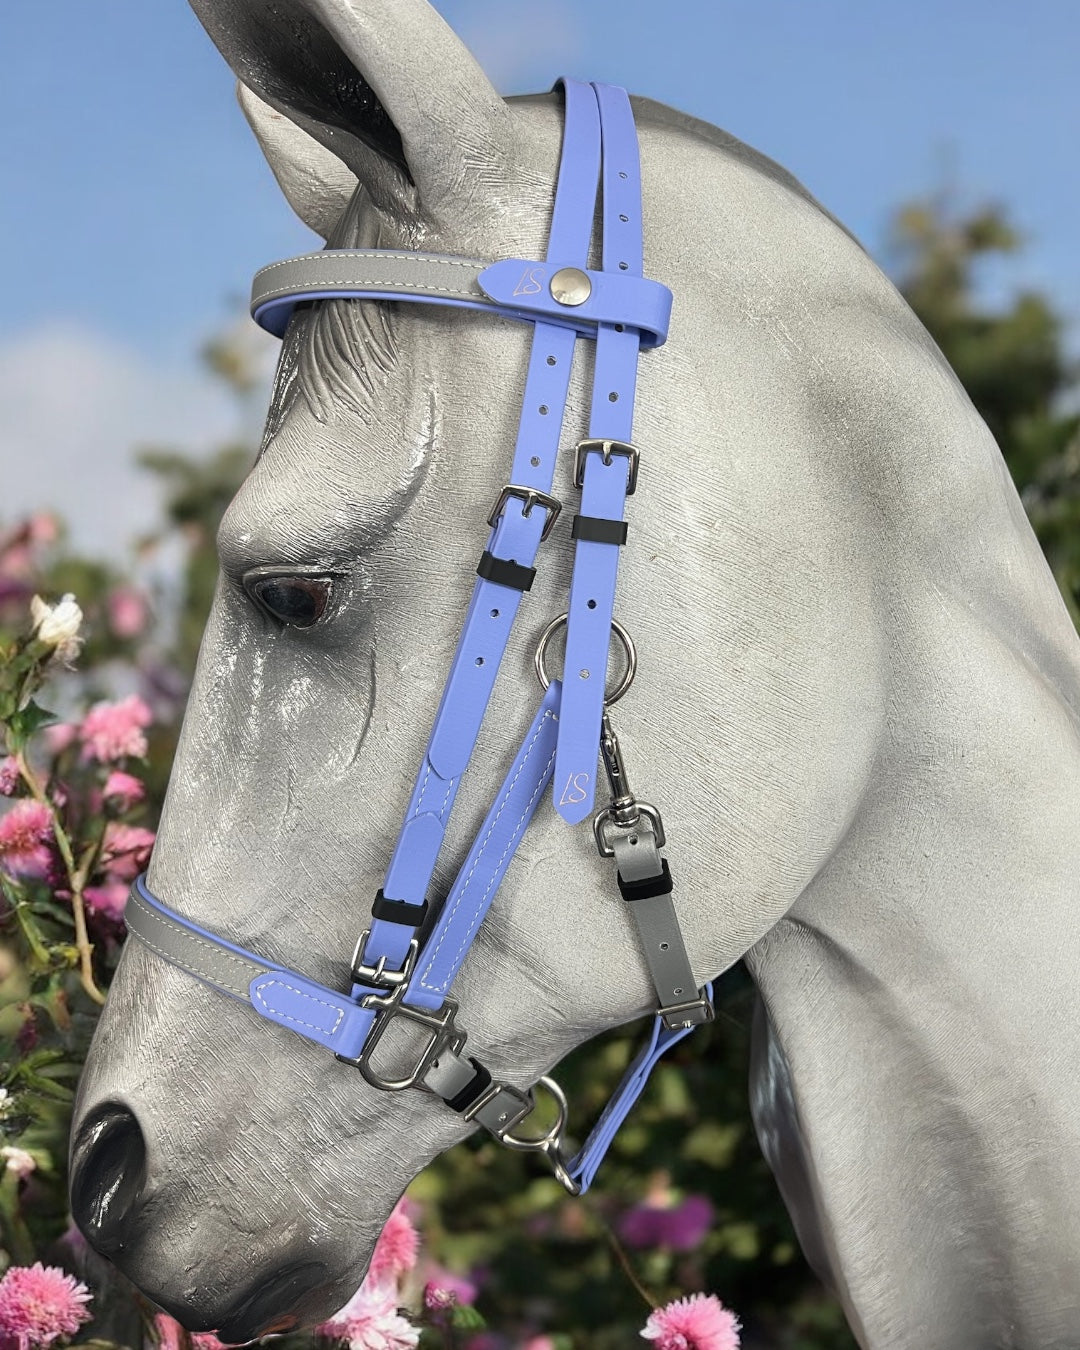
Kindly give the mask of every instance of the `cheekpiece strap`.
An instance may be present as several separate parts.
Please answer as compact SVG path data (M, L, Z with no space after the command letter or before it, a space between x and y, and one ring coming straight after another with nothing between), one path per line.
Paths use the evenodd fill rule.
M538 1138L521 1132L534 1107L533 1091L497 1082L478 1060L466 1056L449 989L554 772L556 808L569 820L581 820L592 808L619 549L627 537L624 502L636 485L639 452L630 444L638 352L665 341L672 301L667 288L642 276L642 215L636 130L625 90L566 80L563 146L546 258L489 261L383 249L324 250L262 268L253 285L252 314L263 327L281 337L298 302L332 298L373 298L469 307L534 324L523 404L510 477L488 513L490 533L477 565L477 579L428 744L384 882L351 963L350 992L330 988L225 940L165 906L137 878L125 914L131 932L166 961L355 1065L370 1084L388 1091L423 1085L512 1148L543 1153L567 1190L583 1192L659 1056L689 1032L701 1009L674 1003L692 979L671 899L667 865L653 848L646 866L615 838L620 889L630 905L662 1007L651 1034L580 1153L569 1162L562 1150L567 1101L551 1079L538 1080L555 1098L559 1119ZM589 438L577 448L574 477L583 499L572 531L576 549L569 608L564 682L551 683L445 902L430 923L428 890L462 775L469 763L523 596L532 584L538 554L562 507L551 493L576 341L581 336L597 341ZM423 1045L406 1073L381 1063L383 1034L399 1017L421 1031ZM603 268L588 268L598 181L602 172Z

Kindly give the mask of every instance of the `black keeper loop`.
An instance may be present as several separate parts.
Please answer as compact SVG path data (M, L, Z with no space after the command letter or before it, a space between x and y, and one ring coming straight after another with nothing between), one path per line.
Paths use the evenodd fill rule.
M628 902L644 900L671 893L674 888L667 860L662 858L662 874L632 882L627 882L617 873L618 886L623 899Z
M536 574L536 569L520 565L516 561L502 559L485 550L476 569L477 575L486 580L524 592L530 590Z
M470 1057L469 1062L476 1072L476 1076L452 1098L444 1098L445 1104L458 1113L462 1112L474 1103L490 1085L492 1081L492 1074L474 1058Z
M377 894L372 906L371 913L373 918L410 926L415 928L422 924L428 912L427 900L419 904L386 898L381 888Z
M572 538L609 544L624 545L627 538L628 525L627 521L578 514L574 516L571 533Z

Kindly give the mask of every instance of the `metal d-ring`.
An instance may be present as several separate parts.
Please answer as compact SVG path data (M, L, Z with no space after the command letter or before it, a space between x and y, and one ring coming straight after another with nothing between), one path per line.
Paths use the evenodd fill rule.
M548 1076L541 1076L535 1086L543 1086L554 1100L557 1110L556 1121L541 1135L534 1138L521 1138L507 1131L498 1135L499 1141L511 1151L536 1152L544 1157L556 1178L571 1195L580 1195L581 1184L569 1174L569 1161L564 1152L565 1139L564 1132L568 1115L568 1105L566 1097L558 1083ZM527 1095L532 1100L534 1088Z
M636 647L627 629L616 620L612 620L611 629L622 645L626 660L626 669L622 677L610 693L605 691L604 707L609 707L619 701L630 688L636 675L637 663ZM536 674L543 689L547 689L552 681L546 666L546 652L553 636L568 620L568 613L564 612L549 623L541 634L534 659Z

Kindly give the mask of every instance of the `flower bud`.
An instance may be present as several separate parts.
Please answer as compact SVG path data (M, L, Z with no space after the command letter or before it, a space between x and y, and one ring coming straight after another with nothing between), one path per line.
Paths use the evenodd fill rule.
M78 635L83 619L83 613L73 594L67 592L56 606L51 606L36 595L31 598L31 613L33 621L33 633L40 641L55 648L55 658L66 665L77 656L83 639Z

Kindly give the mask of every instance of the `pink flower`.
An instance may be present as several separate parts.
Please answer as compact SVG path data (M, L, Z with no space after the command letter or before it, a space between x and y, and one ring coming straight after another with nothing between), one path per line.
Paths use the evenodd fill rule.
M396 1311L397 1292L393 1285L374 1283L367 1279L340 1312L316 1328L316 1334L323 1337L347 1342L350 1350L414 1350L419 1341L420 1332Z
M467 1278L436 1266L431 1269L423 1291L424 1306L431 1311L459 1306L470 1306L474 1303L478 1293L477 1285Z
M46 747L53 756L59 755L72 743L76 736L78 729L75 725L68 723L55 723L43 729L43 735Z
M23 799L16 802L0 820L0 866L11 875L40 878L48 874L51 861L49 845L53 839L53 825L51 813L46 806L34 800Z
M736 1316L724 1307L718 1298L712 1295L697 1294L673 1302L651 1313L640 1336L655 1343L655 1350L738 1350L740 1324Z
M377 1241L366 1278L367 1282L381 1285L395 1281L415 1266L419 1249L419 1235L406 1211L406 1202L400 1199L387 1221Z
M182 1350L183 1340L183 1329L179 1323L169 1315L164 1313L157 1313L154 1317L154 1326L159 1350Z
M124 881L107 881L103 886L85 888L83 895L86 906L92 913L105 919L113 920L118 922L122 920L130 888Z
M110 881L132 881L146 867L155 838L154 832L145 828L110 821L106 826L100 866L107 872Z
M152 721L152 712L139 696L134 694L116 703L103 702L96 705L86 714L79 728L79 735L84 747L83 757L96 759L101 763L109 763L129 756L145 757L148 747L144 730Z
M9 797L15 795L21 778L16 759L12 755L0 760L0 795Z
M617 1230L620 1237L630 1246L638 1248L661 1247L676 1251L691 1250L699 1244L709 1230L713 1216L713 1207L706 1197L692 1194L679 1204L658 1204L649 1203L635 1206L625 1212L618 1221Z
M213 1332L191 1333L190 1339L193 1350L227 1350L227 1343L223 1343Z
M122 586L111 592L107 599L108 622L113 632L118 638L132 638L142 632L146 624L148 616L148 608L146 597L139 591L132 587Z
M142 781L134 776L119 770L112 770L109 775L104 788L104 798L115 800L120 810L129 810L145 798L145 787Z
M549 1337L545 1335L531 1338L523 1344L522 1350L555 1350L555 1342Z
M87 1287L57 1267L45 1267L39 1262L30 1267L10 1266L0 1281L0 1350L33 1350L50 1345L57 1337L74 1335L82 1324L90 1320L91 1315L85 1306L91 1296Z

